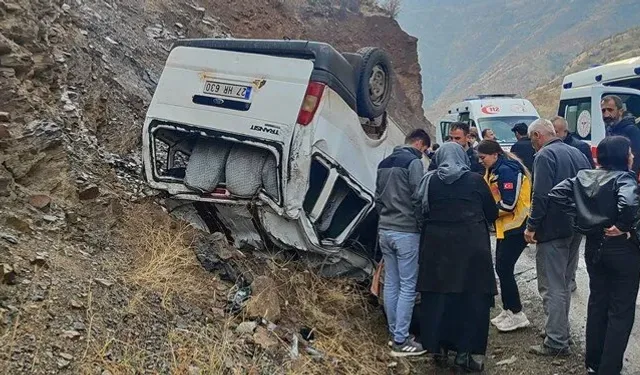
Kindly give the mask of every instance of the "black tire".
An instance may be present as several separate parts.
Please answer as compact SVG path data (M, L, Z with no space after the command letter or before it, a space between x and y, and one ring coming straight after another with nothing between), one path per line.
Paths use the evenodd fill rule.
M357 101L357 112L360 117L370 118L375 118L381 116L385 111L391 97L392 91L392 69L390 60L386 53L381 49L373 47L364 47L357 52L362 56L362 63L359 68L358 74Z

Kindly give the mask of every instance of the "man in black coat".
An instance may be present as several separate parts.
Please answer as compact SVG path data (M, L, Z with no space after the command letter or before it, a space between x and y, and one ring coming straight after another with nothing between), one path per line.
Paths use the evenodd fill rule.
M523 163L528 170L533 174L533 163L535 151L532 146L531 141L527 134L528 126L524 123L517 123L511 130L515 134L517 141L514 145L511 146L510 152L516 155Z
M455 122L450 125L449 137L452 141L461 145L469 158L471 172L474 172L484 176L485 172L485 168L480 164L477 152L470 144L471 140L470 133L470 124L463 122ZM433 159L428 167L428 171L437 170L437 163Z
M584 154L587 158L591 165L591 168L595 168L595 164L592 153L590 147L587 143L580 140L576 138L573 134L569 132L568 128L568 124L565 118L558 116L554 116L551 120L555 129L557 136L566 144L576 148Z
M633 116L625 116L625 111L623 103L620 97L615 95L608 95L603 98L601 102L601 108L603 120L606 126L606 132L607 136L618 135L623 136L629 139L631 143L631 149L634 156L634 161L632 167L633 172L637 175L640 168L640 129L636 125Z

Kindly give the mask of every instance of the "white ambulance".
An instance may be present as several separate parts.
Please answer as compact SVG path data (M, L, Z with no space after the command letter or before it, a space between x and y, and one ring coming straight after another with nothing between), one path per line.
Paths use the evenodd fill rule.
M211 231L221 231L239 247L261 248L273 246L315 253L326 274L335 275L352 272L371 273L376 239L377 214L374 208L375 181L378 163L404 141L404 134L386 115L386 107L391 96L391 67L388 55L378 48L365 48L355 53L340 53L328 44L308 41L201 39L177 41L171 50L146 116L142 135L144 176L151 187L164 191L171 197L192 205Z
M598 144L606 135L605 125L602 118L600 106L601 100L605 95L618 95L625 104L627 114L639 119L640 115L640 56L594 67L568 75L563 80L558 111L558 115L566 118L571 132L580 139L590 144L595 158L595 151Z
M507 150L516 142L515 134L511 130L516 123L524 123L528 125L539 117L537 110L528 100L520 98L512 94L492 94L477 96L452 105L445 116L441 119L436 127L436 134L437 142L441 143L445 140L449 133L450 124L457 121L466 122L473 126L477 127L480 138L483 130L490 129L494 132L497 141Z

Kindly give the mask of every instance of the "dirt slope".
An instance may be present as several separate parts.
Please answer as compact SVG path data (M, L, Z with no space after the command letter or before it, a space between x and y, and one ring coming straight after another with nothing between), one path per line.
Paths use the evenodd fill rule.
M366 299L366 293L348 281L325 282L281 255L267 254L259 258L207 242L211 239L170 218L158 204L163 202L140 181L139 135L142 121L173 39L191 37L222 37L305 38L321 14L302 21L277 1L254 1L243 4L233 1L209 1L197 4L166 0L140 2L84 0L65 3L42 0L0 1L0 374L34 373L107 374L171 373L175 374L344 373L360 374L385 373L383 336L376 332L381 316ZM234 278L206 271L194 255L197 249L223 251L225 261L253 278L266 277L279 293L255 298L259 317L261 301L280 307L278 332L267 325L236 330L244 318L226 314L227 298L235 293ZM317 344L301 343L299 355L289 354L292 337L303 325L314 329ZM407 79L420 70L415 66L398 72L415 104L420 102L419 79ZM411 106L397 108L398 118L417 118L412 126L426 125L420 111L410 116ZM401 32L397 24L384 21L388 33ZM404 98L401 85L396 86L396 97ZM410 52L393 60L410 61ZM355 38L348 47L359 47ZM362 20L362 27L376 26ZM343 20L327 26L342 26ZM354 14L349 22L360 22ZM359 353L368 353L364 362Z

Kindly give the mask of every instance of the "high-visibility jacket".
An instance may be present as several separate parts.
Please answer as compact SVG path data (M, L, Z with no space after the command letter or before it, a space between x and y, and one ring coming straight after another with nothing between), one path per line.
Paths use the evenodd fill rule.
M497 239L504 239L507 234L523 233L525 223L529 214L531 205L531 192L532 188L530 179L526 176L524 168L518 161L510 159L505 156L499 156L493 167L485 172L485 180L488 184L499 209L499 216L495 223L496 233Z

